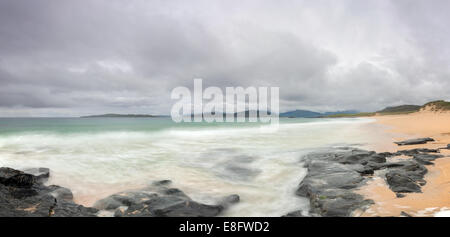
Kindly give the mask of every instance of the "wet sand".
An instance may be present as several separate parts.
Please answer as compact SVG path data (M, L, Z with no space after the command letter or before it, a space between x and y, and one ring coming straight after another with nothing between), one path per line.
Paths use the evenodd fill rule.
M425 177L427 184L422 187L422 193L411 193L402 198L397 198L394 192L391 191L382 177L384 177L383 172L379 173L380 177L376 177L365 186L360 189L359 193L376 202L360 216L401 216L402 211L412 216L435 216L437 213L450 210L450 157L444 157L434 161L435 165L431 165L427 166L428 172ZM420 145L405 146L393 147L397 150L402 150L418 148L439 148L446 147L450 142L450 113L435 112L429 111L422 111L420 112L406 115L374 116L377 124L385 125L389 134L393 140L398 141L411 138L426 137L431 137L437 141L426 144ZM392 151L393 146L380 145L376 147L377 152L388 151ZM450 150L442 149L441 152L443 155L450 156ZM392 159L409 159L406 157L397 157Z

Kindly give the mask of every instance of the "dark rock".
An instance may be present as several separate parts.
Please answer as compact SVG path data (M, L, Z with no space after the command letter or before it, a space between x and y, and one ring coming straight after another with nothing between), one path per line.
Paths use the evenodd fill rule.
M373 203L373 201L365 199L363 196L352 192L351 190L339 189L333 189L317 190L312 188L312 186L302 186L301 191L297 192L297 194L305 193L310 200L311 211L313 214L317 214L321 216L330 216L328 217L336 216L343 217L347 216L351 216L354 211L358 209L362 209Z
M436 160L436 159L444 157L443 155L429 154L417 154L413 156L413 159L422 164L427 165L431 165L434 163L430 161L432 161Z
M351 216L354 211L358 209L363 209L374 202L366 199L361 195L357 194L352 191L362 185L366 179L364 175L369 175L374 173L374 167L367 164L383 164L386 160L386 154L377 154L374 152L356 149L346 148L329 151L308 154L304 157L305 165L308 169L308 173L300 184L296 194L309 199L311 208L310 212L312 215L325 216Z
M437 149L419 148L415 148L417 149L404 150L396 152L403 155L412 156L416 154L427 153L439 153L439 150Z
M425 180L421 179L422 180L418 180L417 183L418 184L421 186L427 185L426 184L427 182Z
M54 191L52 191L50 193L55 199L59 200L70 201L68 202L73 201L73 194L70 189L54 185L52 185L48 187Z
M240 196L236 194L232 194L234 195L230 195L226 197L222 200L223 205L226 206L230 204L235 204L239 202L240 202Z
M5 167L1 167L0 170L0 183L6 186L23 187L31 187L36 181L36 177L30 174L27 174L21 171Z
M319 205L322 212L322 216L331 217L340 217L351 216L354 210L356 210L370 205L374 203L372 200L366 199L362 196L357 194L353 194L355 195L339 197L330 200L326 199L319 199Z
M407 213L403 211L401 212L401 216L406 217L413 217Z
M162 193L168 195L176 196L188 199L190 199L184 192L176 188L172 188L168 189L162 190Z
M399 142L393 142L396 144L400 146L406 145L410 145L425 144L428 142L436 141L434 139L430 138L418 138L416 139L411 139Z
M298 211L291 212L281 217L305 217L302 213L302 211L300 210Z
M401 193L396 193L396 197L398 198L402 198L406 196L407 195L405 195Z
M406 174L398 171L391 171L386 174L386 179L389 186L392 191L401 193L420 192L421 192L421 190L420 186L416 184L416 182Z
M397 167L390 169L388 173L386 173L386 180L391 190L397 193L421 192L421 186L425 185L426 181L423 179L427 171L426 167L421 163L414 160L410 160L402 162L397 162Z
M153 185L158 186L166 186L171 184L173 182L170 180L159 180L161 181L157 181L153 182Z
M260 173L262 171L255 169L251 169L243 166L239 166L232 164L228 165L227 164L224 168L224 172L225 172L223 175L228 177L232 179L245 180L247 180L254 177Z
M428 172L424 164L432 164L432 161L443 156L439 154L429 154L440 152L435 149L422 148L400 151L393 153L386 152L379 153L346 147L322 152L316 152L306 155L302 160L308 170L307 174L300 184L296 194L309 199L312 215L327 216L351 216L354 211L358 209L364 209L374 201L368 200L352 191L364 184L368 175L373 175L376 170L385 169L389 169L385 175L389 188L394 191L399 198L404 197L402 193L417 192L421 192L421 186L427 184L423 176ZM387 162L386 157L402 155L412 156L413 159L397 162ZM402 145L432 141L433 140L429 138L421 139L409 140L399 143Z
M172 203L168 205L154 205L153 210L156 216L165 217L211 217L219 215L223 208L222 206L216 205L210 205L202 204L192 201L184 201L182 202ZM151 206L152 204L148 205Z
M45 182L50 176L50 170L47 168L31 168L29 169L23 170L24 173L30 174L36 177L37 181L41 182Z
M395 153L387 152L381 152L383 153L378 153L378 154L383 156L386 157L390 157L395 155Z
M211 217L216 216L223 210L223 206L201 204L194 201L186 200L182 198L173 196L167 197L155 197L148 201L138 204L129 206L127 210L123 214L115 213L115 216L128 217Z
M230 205L239 202L239 195L230 195L221 200L218 205L209 205L196 202L189 197L182 191L176 188L169 188L163 187L155 191L143 190L131 191L114 194L104 199L97 201L94 206L95 207L102 210L113 210L116 217L210 217L219 215L222 211Z
M97 209L88 207L85 207L81 205L76 204L72 202L68 202L63 200L57 202L55 206L51 209L50 216L55 217L95 217L98 211Z
M375 170L377 169L374 167L368 166L364 166L360 169L355 169L355 171L356 171L362 175L373 175Z
M133 191L129 192L123 192L115 194L112 195L108 197L97 201L93 206L94 207L101 210L114 210L122 206L129 206L139 204L149 200L152 198L157 197L157 195L158 194L149 192L143 191Z
M0 217L38 217L61 216L95 216L98 210L91 208L87 208L72 202L73 197L72 193L68 189L54 185L46 186L42 184L41 179L46 177L40 177L20 171L4 167L0 169Z
M120 217L208 217L217 216L223 209L223 207L218 205L211 205L201 204L194 201L190 200L177 196L157 196L148 200L135 204L130 205L125 211L117 210L114 215Z
M388 168L392 168L404 166L404 164L402 164L399 162L395 162L377 163L370 162L366 164L365 168L369 168L375 170L379 170Z
M337 154L337 161L342 164L356 164L367 163L367 159L376 153L372 151L354 150L350 152L340 153L342 154Z

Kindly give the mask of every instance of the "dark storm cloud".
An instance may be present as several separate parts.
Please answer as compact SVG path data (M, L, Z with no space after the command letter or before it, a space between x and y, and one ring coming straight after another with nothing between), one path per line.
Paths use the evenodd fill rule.
M449 99L450 45L447 13L450 7L447 1L288 1L149 1L139 0L125 1L0 0L0 116L29 115L72 115L109 112L167 114L173 102L170 98L170 90L178 86L192 87L192 78L203 78L205 86L280 86L281 110L300 108L323 110L351 109L374 110L389 105L408 103L423 103L433 99Z

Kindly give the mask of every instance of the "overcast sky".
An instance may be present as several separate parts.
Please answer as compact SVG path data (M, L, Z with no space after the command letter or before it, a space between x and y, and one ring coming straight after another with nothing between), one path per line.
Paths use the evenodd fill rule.
M124 113L168 114L174 101L170 99L170 91L177 86L193 87L193 78L203 78L205 86L279 86L281 111L296 109L308 109L322 111L355 109L363 111L377 110L389 105L420 104L437 99L450 99L450 0L392 0L351 0L239 1L214 1L98 0L67 1L59 0L0 0L0 116L73 116L111 112Z

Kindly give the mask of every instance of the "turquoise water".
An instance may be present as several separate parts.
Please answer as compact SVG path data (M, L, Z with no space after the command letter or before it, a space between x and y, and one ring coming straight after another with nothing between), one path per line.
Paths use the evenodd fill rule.
M168 118L0 118L0 166L7 166L20 169L32 167L47 167L51 169L50 183L68 187L73 191L76 201L85 205L91 205L97 200L116 192L140 188L156 180L167 179L173 180L173 186L182 189L195 200L212 204L225 195L236 194L241 195L241 202L225 212L224 216L279 216L295 210L308 210L308 201L295 196L294 192L306 173L300 161L300 157L309 151L323 147L347 145L360 146L372 143L377 137L378 130L367 129L373 120L367 119L281 119L278 130L266 129L268 124L248 123L185 123L175 124Z
M116 131L154 132L172 128L177 129L199 129L222 128L234 128L257 127L268 125L264 123L199 123L189 122L176 123L167 117L160 117L158 118L0 118L0 136L23 133L56 133L60 134L79 133L96 133ZM280 122L284 124L293 123L302 123L313 122L317 119L299 118L290 119L282 118Z

